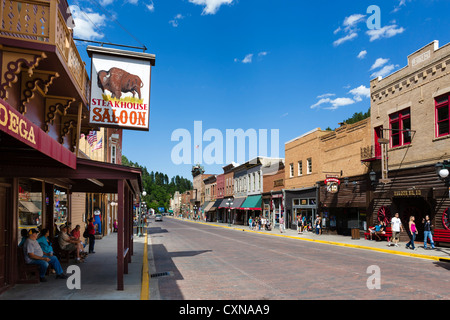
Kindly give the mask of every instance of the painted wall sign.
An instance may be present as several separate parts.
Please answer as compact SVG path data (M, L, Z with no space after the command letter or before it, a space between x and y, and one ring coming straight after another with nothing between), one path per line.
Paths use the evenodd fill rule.
M91 70L90 124L102 127L113 127L136 130L149 130L150 99L151 66L154 65L155 57L154 55L107 48L95 47L89 46L87 50L92 59Z
M5 101L0 99L0 131L4 132L9 135L44 154L76 170L76 155L52 138L41 129L12 107Z

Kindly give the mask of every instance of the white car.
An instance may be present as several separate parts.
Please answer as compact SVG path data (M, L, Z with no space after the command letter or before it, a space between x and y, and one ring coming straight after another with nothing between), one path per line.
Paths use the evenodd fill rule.
M163 221L163 219L161 214L156 214L155 219L155 221Z

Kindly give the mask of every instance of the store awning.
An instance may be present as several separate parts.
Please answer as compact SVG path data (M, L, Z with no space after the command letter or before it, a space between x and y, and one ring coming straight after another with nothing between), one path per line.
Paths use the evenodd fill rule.
M211 211L217 209L222 201L222 199L217 199L209 209L208 211Z
M210 211L210 209L211 209L215 202L216 201L210 201L207 205L204 210L206 212Z
M206 208L210 202L211 201L205 201L201 207L202 208L200 209L205 211Z
M226 204L229 203L229 199L231 198L223 198L225 199L220 199L222 200L219 206L219 208L227 208L230 206ZM230 201L233 202L233 200Z
M235 198L233 201L233 203L231 207L232 209L236 209L240 208L242 204L245 200L247 198L243 197L241 198Z
M248 197L247 197L241 207L242 210L261 210L262 195L253 195Z
M14 164L18 161L31 163L36 166L40 164L44 164L57 163L69 168L76 169L76 155L57 141L28 119L12 107L5 101L0 98L0 130L3 134L0 148L2 156L0 162L6 164Z

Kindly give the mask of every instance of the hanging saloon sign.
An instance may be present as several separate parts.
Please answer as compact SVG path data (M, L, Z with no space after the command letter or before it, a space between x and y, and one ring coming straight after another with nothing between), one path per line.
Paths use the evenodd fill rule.
M135 130L149 130L150 94L151 67L155 65L155 56L151 54L127 51L108 48L88 46L87 51L91 59L91 86L90 109L90 124L102 127L112 127Z

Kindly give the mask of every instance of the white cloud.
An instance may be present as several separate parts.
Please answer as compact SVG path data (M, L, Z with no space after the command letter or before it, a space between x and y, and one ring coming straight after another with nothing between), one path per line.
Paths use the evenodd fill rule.
M349 91L349 93L353 95L354 96L353 99L358 102L361 101L363 97L368 98L370 97L370 89L366 87L363 85L360 86Z
M341 97L341 98L332 99L328 98L324 98L320 99L317 103L311 106L310 108L313 109L323 104L331 104L330 108L329 106L324 109L334 110L342 106L351 105L349 104L354 104L355 102L353 99L345 97Z
M371 67L370 70L373 70L379 68L384 65L390 60L388 59L378 58Z
M347 29L350 28L354 28L358 23L362 21L365 16L366 15L358 14L354 14L345 18L343 24Z
M345 42L353 39L357 37L357 33L355 32L353 32L333 42L334 47L335 46L338 46Z
M242 61L242 63L247 64L245 63L250 63L252 62L253 54L247 54Z
M202 14L203 15L211 14L215 14L221 6L225 4L228 5L233 4L231 3L235 0L190 0L188 1L194 4L199 5L205 6L204 7Z
M168 22L174 27L178 27L179 23L179 20L183 19L185 17L181 14L177 14L173 19Z
M336 34L340 33L343 29L345 35L333 42L333 46L338 46L345 42L349 41L357 37L358 35L358 30L357 26L360 22L364 21L365 15L359 14L352 14L344 19L342 26L335 29L333 33Z
M153 11L155 10L153 1L150 0L150 3L145 5L147 9L151 12L155 12Z
M317 97L318 98L324 98L332 96L336 96L335 95L334 93L325 93L327 94L323 94Z
M262 57L260 56L265 56L269 53L264 51L263 52L259 52L258 55L258 56Z
M359 59L364 59L366 57L367 53L367 52L368 51L364 50L360 52L357 57Z
M398 5L394 7L393 11L391 12L394 13L400 10L402 8L400 7L406 6L406 0L400 0Z
M398 34L400 34L404 32L406 30L402 27L398 27L397 25L393 24L394 25L389 25L379 29L375 29L369 30L365 33L370 36L370 40L371 42L382 38L390 38Z
M99 29L99 28L106 26L106 16L96 13L89 9L80 10L77 6L70 6L71 11L73 20L75 25L73 29L75 37L87 40L103 39L104 35Z
M390 74L398 65L391 64L385 66L381 69L376 72L374 72L371 76L372 78L376 78L382 76L380 77L385 77L385 76Z
M330 110L335 110L340 107L349 105L354 104L363 100L363 98L370 98L370 89L362 85L347 92L352 95L352 98L348 97L339 97L334 99L330 98L336 95L333 93L328 93L320 95L316 98L319 98L319 101L309 107L312 109L316 108L322 105L330 105L324 108Z

